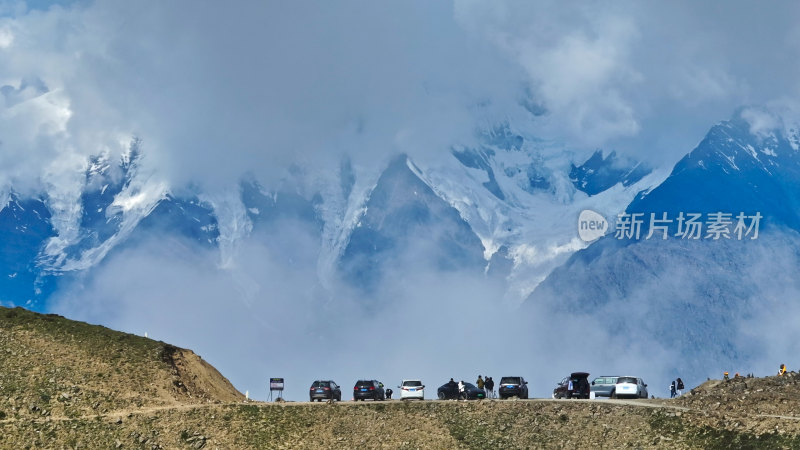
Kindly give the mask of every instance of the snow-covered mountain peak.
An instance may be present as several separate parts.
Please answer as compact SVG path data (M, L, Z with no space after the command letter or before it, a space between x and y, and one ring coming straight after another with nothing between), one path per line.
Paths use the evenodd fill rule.
M509 285L506 301L516 304L527 296L550 271L585 244L577 238L577 217L583 209L593 209L611 218L620 212L641 192L650 190L668 176L668 171L650 171L632 161L619 162L615 154L600 159L599 172L604 170L602 183L597 183L591 195L578 187L571 175L577 165L584 168L587 163L576 163L573 154L560 145L531 137L506 126L491 130L484 135L485 141L477 148L457 148L452 151L453 159L434 162L415 162L416 173L438 196L448 202L470 226L482 243L484 258L489 266L498 254L512 262L506 277Z

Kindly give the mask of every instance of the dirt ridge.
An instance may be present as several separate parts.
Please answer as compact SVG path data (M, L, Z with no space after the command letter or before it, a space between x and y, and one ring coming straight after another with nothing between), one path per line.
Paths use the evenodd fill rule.
M791 372L781 377L713 379L674 400L514 400L336 403L331 404L247 402L225 377L194 352L165 343L59 317L0 307L0 449L39 448L133 448L138 449L191 448L249 449L256 448L326 449L330 448L445 449L524 448L661 448L694 449L737 448L800 448L800 375Z

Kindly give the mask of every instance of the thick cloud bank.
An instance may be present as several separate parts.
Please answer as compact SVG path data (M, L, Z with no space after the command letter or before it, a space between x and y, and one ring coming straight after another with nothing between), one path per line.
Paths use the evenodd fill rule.
M244 2L234 6L183 1L121 3L81 2L32 10L17 1L0 5L0 142L0 185L41 190L70 184L70 175L89 155L105 151L122 152L133 134L141 137L153 163L175 185L191 182L212 185L229 183L248 171L271 176L291 162L311 163L349 153L371 160L388 154L446 152L451 144L469 141L476 127L506 119L577 148L613 147L649 159L669 162L690 148L707 127L743 103L761 103L798 94L798 45L797 4L785 1L766 9L744 1L713 6L681 1L654 5L622 1L565 6L557 2L481 1L461 0L451 2Z

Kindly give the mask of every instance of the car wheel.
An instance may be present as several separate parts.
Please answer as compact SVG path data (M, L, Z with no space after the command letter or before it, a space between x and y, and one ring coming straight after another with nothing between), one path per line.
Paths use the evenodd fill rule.
M614 399L618 399L617 398L616 392L612 390L610 396L610 398Z
M438 399L441 400L445 400L446 398L446 394L443 392L438 392Z

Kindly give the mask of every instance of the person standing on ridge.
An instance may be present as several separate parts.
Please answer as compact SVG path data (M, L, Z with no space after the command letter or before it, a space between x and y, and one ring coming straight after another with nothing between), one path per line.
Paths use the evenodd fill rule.
M448 387L450 392L454 392L455 393L454 397L458 400L458 383L455 382L453 378L451 378L447 384Z
M477 380L476 383L478 389L483 390L485 384L483 379L481 375L479 375Z
M781 364L779 370L778 374L779 376L783 376L786 372L786 369L785 364Z
M670 388L670 398L674 398L676 395L676 381L673 380L671 383Z
M681 396L682 394L682 392L685 388L684 383L680 377L678 379L677 377L676 384L677 396Z
M487 377L484 386L485 384L486 392L486 397L489 398L494 398L494 390L493 392L494 384L493 380L491 377Z

